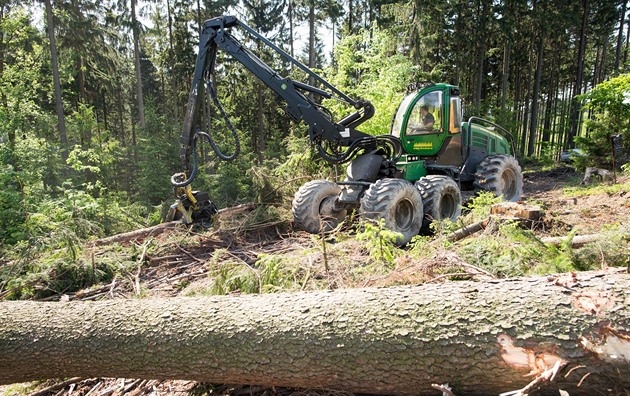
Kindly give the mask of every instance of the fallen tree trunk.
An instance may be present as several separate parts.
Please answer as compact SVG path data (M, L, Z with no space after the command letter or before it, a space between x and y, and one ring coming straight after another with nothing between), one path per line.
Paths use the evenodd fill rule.
M578 235L571 237L547 237L540 239L544 243L549 243L555 245L560 245L569 241L572 248L579 248L589 243L595 242L602 239L609 237L605 234L590 234L588 235ZM626 240L630 240L630 236L626 235L622 237Z
M454 393L489 394L523 387L537 375L554 366L561 370L553 384L575 395L630 387L630 275L618 273L582 273L568 277L497 280L395 288L340 290L323 292L192 298L114 300L94 302L0 302L0 384L56 377L89 377L100 376L133 378L184 379L222 383L337 389L360 393L399 394L435 394L431 384L451 384Z
M153 226L115 235L90 242L91 246L102 246L117 243L142 240L148 237L154 237L172 229L180 228L184 229L188 226L179 221L171 221ZM255 204L242 204L237 206L220 209L217 213L218 216L230 216L253 210L255 208Z
M455 242L465 238L469 236L486 228L491 218L488 218L469 225L463 227L454 231L447 237L450 242Z
M101 246L118 243L128 242L134 240L142 240L148 237L159 235L169 230L175 229L179 227L183 228L187 227L179 221L172 221L170 222L162 223L157 225L111 236L89 242L93 246Z

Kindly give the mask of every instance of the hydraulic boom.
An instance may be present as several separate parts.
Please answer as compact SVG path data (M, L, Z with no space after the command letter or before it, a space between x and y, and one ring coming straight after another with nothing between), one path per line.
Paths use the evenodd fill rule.
M181 145L180 156L185 171L172 176L171 180L178 200L171 208L167 220L182 219L185 223L200 222L207 223L216 210L207 193L192 191L190 185L198 174L198 158L196 147L200 139L206 140L218 157L224 160L233 160L241 149L236 130L229 120L218 99L213 82L218 50L222 50L240 63L286 102L286 115L297 122L302 121L308 125L308 136L311 142L316 145L320 156L331 163L345 163L353 159L358 153L367 151L378 152L390 159L392 168L402 152L401 140L391 135L371 136L355 128L374 115L374 107L369 101L352 99L270 41L233 16L222 16L204 22L195 69L180 140ZM304 72L322 87L317 87L282 76L270 67L236 39L232 33L233 28L239 28L252 38L259 41ZM204 105L208 105L211 101L224 119L235 140L235 151L229 155L224 154L215 143L209 130L203 131L211 124L202 117ZM316 95L322 98L339 100L353 107L356 111L335 122L330 111L311 98Z

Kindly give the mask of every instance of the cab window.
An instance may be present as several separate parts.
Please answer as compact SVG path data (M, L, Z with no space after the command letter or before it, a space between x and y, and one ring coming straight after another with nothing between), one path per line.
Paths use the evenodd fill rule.
M461 99L457 96L451 98L450 103L450 113L449 132L452 134L459 133L461 129L462 116L461 103Z
M408 108L408 107L415 96L415 92L406 96L402 101L397 110L394 120L393 119L391 134L395 136L400 137L400 133L403 126L404 117Z
M435 91L427 94L418 99L411 112L408 119L406 133L408 135L416 135L440 132L441 128L442 91Z

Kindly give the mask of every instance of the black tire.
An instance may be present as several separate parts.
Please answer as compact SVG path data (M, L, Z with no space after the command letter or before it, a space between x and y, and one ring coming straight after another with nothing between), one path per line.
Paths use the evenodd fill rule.
M507 201L515 202L521 199L523 187L523 179L520 165L515 157L508 155L493 155L485 158L477 165L475 187L480 190L490 191L497 196L502 196Z
M322 232L328 232L334 229L343 221L346 216L346 210L336 211L333 208L334 202L336 198L341 192L341 188L336 184L332 182L324 180L315 180L306 183L296 192L292 204L292 211L296 227L310 233L315 234Z
M388 229L402 234L402 237L397 239L396 244L402 246L411 240L414 236L418 234L422 226L423 216L423 211L422 198L419 191L410 182L400 179L380 179L370 186L361 200L360 213L364 218L376 220L383 218Z
M415 185L421 193L424 210L424 216L423 227L427 228L432 221L448 219L455 222L461 214L461 205L462 201L460 189L457 184L452 178L442 175L429 175L418 180Z

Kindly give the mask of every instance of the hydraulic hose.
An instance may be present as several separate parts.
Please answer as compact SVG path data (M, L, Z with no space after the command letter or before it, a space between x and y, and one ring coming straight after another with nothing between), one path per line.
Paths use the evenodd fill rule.
M240 140L237 132L219 101L213 86L210 81L206 81L206 88L215 105L221 114L229 129L234 139L235 143L234 153L228 155L222 152L220 148L216 143L209 132L203 132L197 129L192 140L191 149L191 172L189 176L184 173L177 173L171 176L171 184L175 187L185 187L191 184L197 177L199 168L199 164L197 150L197 139L201 137L207 140L215 154L222 160L226 161L230 161L236 158L240 153L241 148L240 144Z
M361 150L377 148L384 149L386 157L394 161L398 160L402 154L402 144L399 138L389 135L382 135L374 137L366 137L352 142L348 148L343 152L338 154L328 152L324 147L322 142L318 142L317 145L319 155L327 161L334 164L342 164L351 161Z
M226 113L219 100L212 84L210 81L206 81L206 87L215 105L221 114L233 137L235 142L234 152L229 155L224 154L214 141L210 133L206 133L200 132L208 141L216 155L221 159L225 161L230 161L236 158L240 152L240 140L237 132Z

